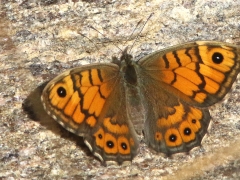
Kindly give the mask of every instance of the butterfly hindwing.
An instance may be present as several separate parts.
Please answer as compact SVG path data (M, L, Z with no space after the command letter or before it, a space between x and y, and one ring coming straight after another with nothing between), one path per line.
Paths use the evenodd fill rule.
M106 101L106 104L99 118L100 122L96 126L96 127L92 129L90 133L86 135L85 140L86 140L86 144L91 146L90 149L93 149L94 154L99 157L103 161L114 161L120 164L127 161L131 161L136 154L137 154L139 143L138 144L137 134L136 134L131 121L127 113L127 108L126 104L125 91L124 87L119 83Z
M144 89L142 92L143 94L148 93L145 97L145 105L146 119L144 125L144 130L145 140L148 145L155 150L163 153L169 155L180 152L189 152L192 148L200 145L203 138L207 131L209 125L210 119L210 115L208 110L196 107L190 106L181 100L181 99L174 96L170 93L161 88L156 87L155 89L145 91Z

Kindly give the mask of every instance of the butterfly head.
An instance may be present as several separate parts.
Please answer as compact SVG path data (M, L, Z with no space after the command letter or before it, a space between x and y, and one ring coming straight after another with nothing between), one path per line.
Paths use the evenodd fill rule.
M128 50L127 46L122 53L122 55L120 59L121 63L122 61L126 61L124 62L128 65L132 65L132 61L133 57L130 53L129 55L127 51L128 51Z

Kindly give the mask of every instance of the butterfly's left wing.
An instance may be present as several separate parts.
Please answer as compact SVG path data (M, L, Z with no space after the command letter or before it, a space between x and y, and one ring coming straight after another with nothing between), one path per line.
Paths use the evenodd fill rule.
M184 152L188 151L194 147L200 145L201 141L207 130L210 120L210 115L207 107L221 100L230 89L240 70L240 47L231 44L208 41L201 41L177 46L160 51L145 57L138 62L139 68L138 67L139 82L142 95L142 101L145 105L146 112L145 133L146 142L158 152L163 152L169 155L179 152Z
M97 156L102 162L111 161L117 162L120 164L126 161L131 161L136 154L138 149L138 142L137 137L127 114L125 91L120 73L119 68L116 64L97 64L93 65L88 65L77 68L75 68L60 75L49 82L43 91L42 96L42 102L47 113L68 130L84 138L84 141L96 157Z

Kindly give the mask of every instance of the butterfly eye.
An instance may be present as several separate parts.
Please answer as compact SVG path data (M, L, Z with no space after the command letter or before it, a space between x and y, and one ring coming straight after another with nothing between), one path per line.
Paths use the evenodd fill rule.
M212 61L217 64L218 64L222 63L223 59L223 55L221 53L217 52L215 52L212 56Z
M67 94L65 88L61 87L60 86L57 90L57 92L58 96L64 98Z

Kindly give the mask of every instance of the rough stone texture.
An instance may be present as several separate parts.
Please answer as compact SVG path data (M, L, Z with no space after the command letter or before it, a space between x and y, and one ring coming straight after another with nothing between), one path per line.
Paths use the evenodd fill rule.
M216 40L238 44L240 40L240 0L198 0L184 1L176 0L132 1L88 0L1 0L0 15L0 148L0 179L10 180L17 179L152 179L240 179L240 86L239 79L226 100L211 107L212 126L202 144L201 148L194 149L189 155L182 154L167 158L150 150L145 144L141 143L140 152L134 159L131 165L125 166L105 167L94 157L83 143L82 138L74 136L52 120L44 116L38 121L31 120L22 109L22 103L37 86L69 68L92 62L109 62L113 55L120 56L121 52L118 48L123 49L134 44L131 52L137 59L151 52L168 46L196 40ZM142 26L151 13L155 13L145 26L137 40L136 37L141 30ZM92 26L100 32L93 30Z

